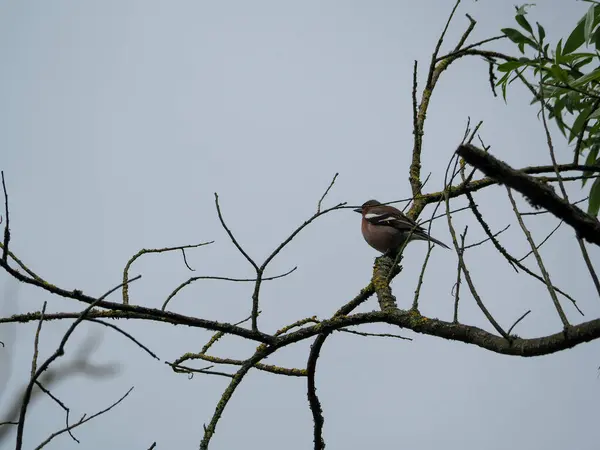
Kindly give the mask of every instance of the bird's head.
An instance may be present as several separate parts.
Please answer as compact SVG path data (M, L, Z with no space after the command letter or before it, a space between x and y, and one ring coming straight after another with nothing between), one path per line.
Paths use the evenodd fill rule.
M354 209L353 211L360 213L362 213L366 210L365 209L375 206L380 205L382 204L378 201L373 199L371 200L369 200L366 202L359 208Z

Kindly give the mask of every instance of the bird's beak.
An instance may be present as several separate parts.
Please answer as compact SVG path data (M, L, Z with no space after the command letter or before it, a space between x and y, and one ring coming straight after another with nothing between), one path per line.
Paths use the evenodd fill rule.
M362 213L362 208L356 208L358 209L353 209L353 211L358 213Z

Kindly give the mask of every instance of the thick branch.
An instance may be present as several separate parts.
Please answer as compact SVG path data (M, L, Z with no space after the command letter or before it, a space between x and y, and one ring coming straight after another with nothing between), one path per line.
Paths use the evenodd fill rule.
M366 313L359 313L348 316L334 317L317 325L305 328L281 337L277 338L273 346L279 348L305 339L317 334L350 326L368 323L386 323L424 334L474 345L493 352L508 355L527 357L546 355L574 347L580 344L600 338L600 319L596 319L576 325L554 334L542 337L525 339L513 336L509 339L496 335L477 327L438 320L419 315L411 311L401 310L392 311L377 311Z
M542 207L547 210L573 227L578 235L593 243L600 245L600 222L593 217L583 212L582 210L557 196L551 188L520 171L514 169L507 164L474 146L468 144L459 146L456 153L468 163L480 170L486 175L495 179L500 183L520 192L529 199L532 205Z
M260 342L267 343L272 342L273 336L260 332L254 332L245 328L226 323L208 320L184 315L152 308L112 302L97 299L87 295L78 290L68 291L48 283L29 278L1 261L0 265L11 275L20 281L39 287L49 292L63 297L77 300L89 304L97 302L95 306L113 311L118 311L122 313L112 317L127 318L135 318L159 321L180 325L193 326L215 331L221 331ZM32 315L19 316L24 320L16 320L11 318L0 319L0 323L4 322L27 321L28 316L37 318L29 320L39 320L39 315ZM98 314L91 310L87 317L110 317L111 315ZM52 316L47 314L43 320L51 320ZM69 315L65 313L64 318Z

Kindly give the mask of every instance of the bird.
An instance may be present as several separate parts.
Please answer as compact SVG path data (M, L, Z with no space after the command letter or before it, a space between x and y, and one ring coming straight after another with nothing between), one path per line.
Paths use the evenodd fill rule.
M409 242L415 240L421 240L430 241L447 249L450 249L447 245L429 235L424 228L408 217L395 207L387 205L382 205L378 200L368 200L361 207L353 210L362 214L361 227L362 235L367 243L373 248L382 253L392 252L398 250L402 246L408 237Z

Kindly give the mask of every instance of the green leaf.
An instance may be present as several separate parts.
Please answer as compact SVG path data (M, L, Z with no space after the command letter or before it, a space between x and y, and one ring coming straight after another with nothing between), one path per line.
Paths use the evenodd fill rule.
M595 16L595 7L594 6L590 7L587 13L586 13L584 25L584 39L586 43L591 41L590 40L590 36L591 37L594 24Z
M579 69L593 61L593 57L589 57L581 60L574 64L572 68L572 71L579 72Z
M501 29L502 34L503 33L512 41L516 43L523 42L526 38L522 33L515 29L511 28L505 28Z
M554 78L563 83L568 83L568 73L563 69L559 66L555 64L554 64L549 68L550 72Z
M500 72L509 72L525 64L524 62L518 61L514 60L516 61L510 61L500 64L496 69Z
M600 147L598 145L594 145L590 150L590 151L587 156L585 163L585 165L592 165L596 163L597 163L597 159L598 151ZM589 172L584 171L583 176L587 176L591 175L591 172L587 171ZM582 188L586 183L588 179L584 178L582 181Z
M600 28L597 28L593 35L591 39L591 42L593 42L596 49L597 50L599 50L600 48Z
M600 208L600 178L595 178L594 182L590 191L588 206L588 213L594 217L596 217Z
M557 44L557 46L555 50L555 60L557 64L561 62L562 58L562 39L560 39Z
M600 68L598 68L594 70L572 82L571 85L574 88L579 88L593 81L595 81L600 80Z
M539 22L536 22L538 30L538 32L540 43L543 43L544 39L546 34L544 28L541 26Z
M583 109L579 114L573 123L568 141L571 142L582 133L585 132L584 127L585 123L589 116L592 108L592 106L587 106L589 107Z
M534 32L533 31L531 26L525 17L524 14L516 14L515 18L518 24L523 28L530 33Z
M580 47L585 41L584 30L585 26L585 22L583 18L573 30L567 39L564 45L563 50L563 54L567 54L571 53Z
M552 107L551 113L555 119L556 120L558 121L562 116L562 110L564 109L565 103L565 97L561 97L557 98Z
M538 46L537 43L517 30L512 28L504 28L500 30L512 41L518 44L520 49L526 44L530 45L534 49L538 50ZM523 50L520 51L523 53Z
M597 108L596 110L592 112L593 113L589 115L589 119L591 120L600 118L600 108Z
M588 57L595 57L596 55L595 53L585 52L581 52L579 53L572 53L568 55L562 55L561 62L561 64L569 64L575 62L579 59L582 59Z

